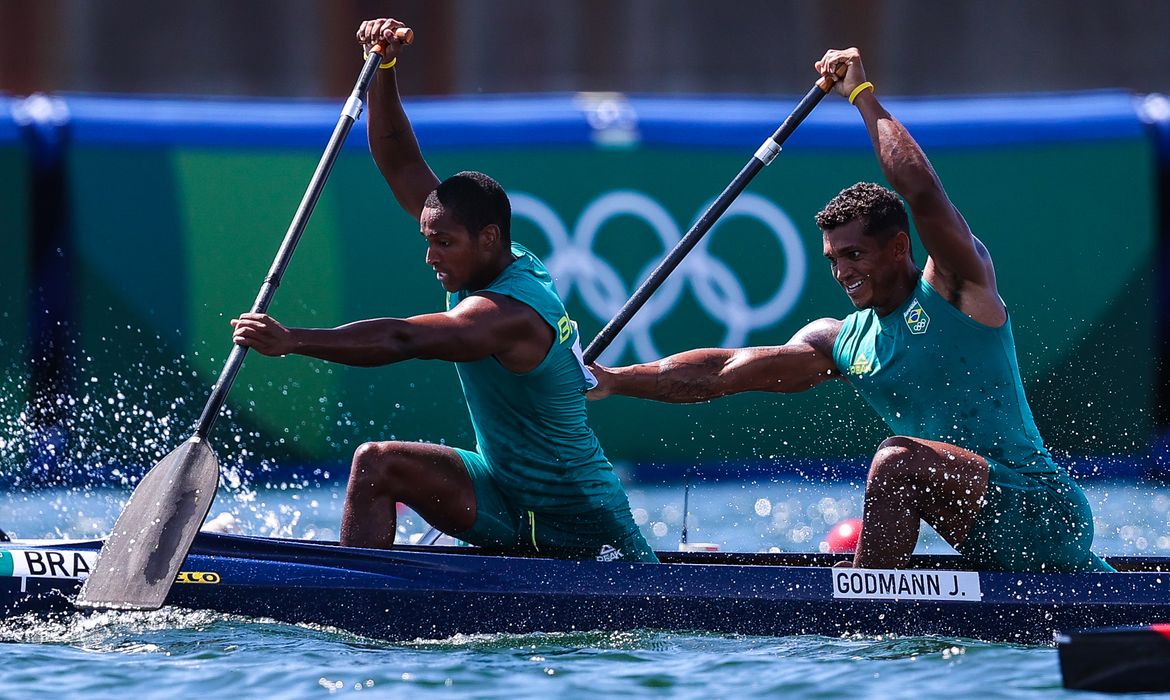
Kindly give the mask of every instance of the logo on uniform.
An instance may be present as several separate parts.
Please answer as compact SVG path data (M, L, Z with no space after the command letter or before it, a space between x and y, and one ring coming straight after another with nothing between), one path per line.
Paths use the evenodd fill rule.
M853 361L849 369L849 374L859 377L871 373L875 368L875 364L872 358L866 355L862 355Z
M610 562L619 560L623 557L623 553L618 549L609 544L602 546L596 560L600 562Z
M927 331L930 319L916 298L904 314L905 321L911 333L915 335L923 334Z

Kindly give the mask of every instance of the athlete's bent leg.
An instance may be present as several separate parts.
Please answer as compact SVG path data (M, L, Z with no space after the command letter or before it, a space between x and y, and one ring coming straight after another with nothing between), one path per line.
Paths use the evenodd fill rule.
M921 519L925 521L956 549L963 541L975 522L988 487L989 469L987 461L976 453L950 444L900 436L896 436L883 441L873 459L868 476L864 500L863 526L854 559L854 566L874 568L899 568L907 564L917 542Z
M361 445L354 454L341 523L340 543L347 546L386 548L393 546L396 529L396 503L401 502L412 508L430 524L445 532L457 532L469 529L476 519L476 499L471 479L458 453L450 447L421 443L391 442L372 442Z

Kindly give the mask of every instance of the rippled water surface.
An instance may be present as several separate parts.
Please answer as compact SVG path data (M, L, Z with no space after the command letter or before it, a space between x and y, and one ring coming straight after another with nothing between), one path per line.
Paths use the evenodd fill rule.
M366 639L340 631L209 613L166 609L152 613L104 613L45 619L20 618L0 623L0 697L317 697L359 693L381 697L729 697L756 695L761 697L1000 698L1073 697L1061 688L1055 651L1049 647L1024 647L933 637L888 638L752 637L660 632L493 635L398 643ZM860 485L786 480L756 483L697 483L690 496L689 539L718 543L724 550L814 550L832 522L860 514ZM220 494L211 516L230 514L240 532L326 539L334 537L340 513L341 487L288 487ZM129 492L119 489L9 491L0 495L0 528L22 537L89 536L106 531ZM1093 482L1086 486L1097 516L1097 550L1104 554L1167 554L1170 550L1169 502L1164 489L1142 484ZM637 518L656 549L674 549L682 522L680 486L634 486L630 498ZM407 540L425 527L409 516L403 518L401 536ZM919 550L948 551L937 538L926 533Z

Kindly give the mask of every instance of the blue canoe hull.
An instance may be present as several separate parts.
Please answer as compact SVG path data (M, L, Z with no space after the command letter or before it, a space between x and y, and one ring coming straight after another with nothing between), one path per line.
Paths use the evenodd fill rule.
M611 563L500 556L469 548L409 547L387 551L347 548L335 544L200 533L167 600L167 605L328 626L379 639L446 638L456 634L655 629L766 635L812 634L834 636L846 634L942 635L995 641L1052 644L1055 632L1093 627L1146 625L1170 619L1170 573L1170 561L1161 559L1117 560L1114 565L1143 570L1114 574L1031 574L975 572L959 570L956 557L918 557L915 571L879 572L825 567L837 557L787 554L661 553L664 564ZM16 543L0 543L0 617L75 611L71 601L101 547L101 541Z

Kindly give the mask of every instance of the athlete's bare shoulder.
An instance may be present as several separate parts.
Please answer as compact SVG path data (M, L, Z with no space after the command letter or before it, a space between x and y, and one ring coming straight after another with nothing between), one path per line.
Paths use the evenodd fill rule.
M493 353L507 369L518 372L526 372L536 368L547 353L555 338L555 332L535 308L515 298L495 292L481 291L467 297L456 309L466 306L465 315L481 324L487 332L497 338L506 340L506 346Z
M840 319L826 318L821 318L807 324L798 331L788 343L793 344L797 343L809 345L820 353L830 358L833 354L833 348L843 323Z

